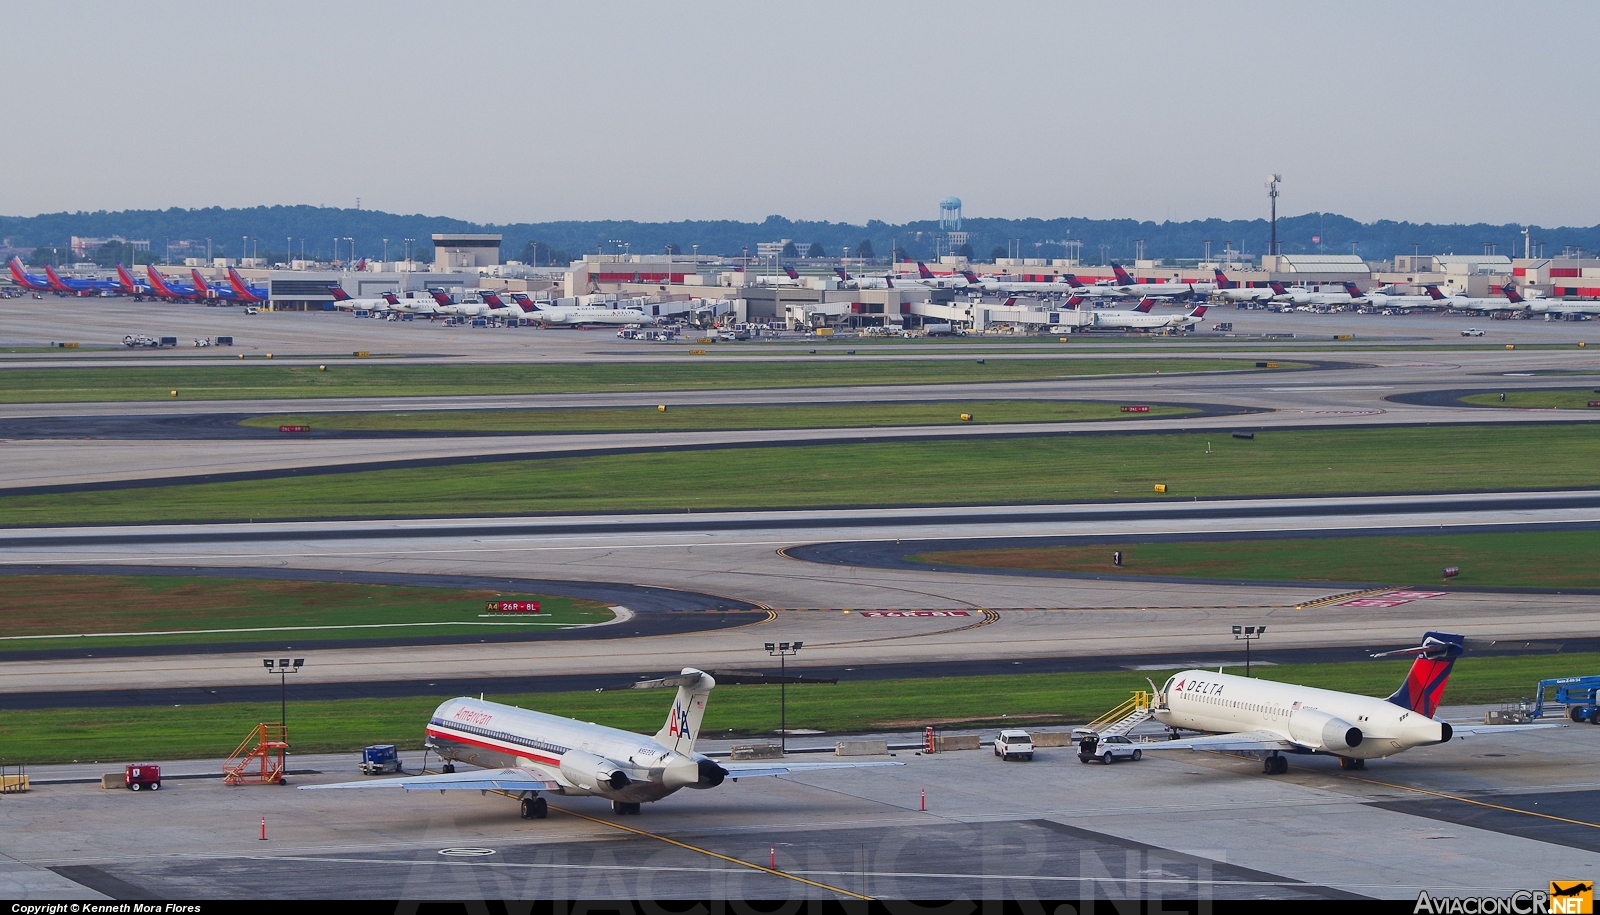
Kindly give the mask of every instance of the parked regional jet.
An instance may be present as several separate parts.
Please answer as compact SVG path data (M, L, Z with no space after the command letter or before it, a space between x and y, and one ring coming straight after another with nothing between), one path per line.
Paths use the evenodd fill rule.
M445 761L442 774L320 785L301 786L301 790L360 788L396 788L406 791L449 790L500 791L521 797L521 817L544 819L549 805L539 792L607 798L618 815L639 814L641 803L660 800L683 788L710 789L729 779L779 775L823 769L895 766L902 764L889 761L804 763L766 762L720 764L694 750L708 698L717 681L709 674L686 666L679 675L634 684L634 688L676 687L676 695L663 728L653 737L487 701L459 698L440 704L425 729L425 744ZM489 770L455 773L458 761Z
M1239 282L1228 280L1222 270L1215 268L1216 290L1212 295L1225 301L1240 302L1263 302L1271 299L1275 294L1271 289L1256 287L1243 287Z
M19 286L36 292L53 291L48 278L26 273L23 265L19 257L13 256L8 263L13 281Z
M338 281L330 281L327 285L328 292L333 297L335 309L344 311L365 310L382 312L402 310L396 297L387 293L375 298L353 298L346 292Z
M1208 294L1216 289L1216 283L1140 283L1118 264L1113 262L1111 266L1117 281L1108 287L1092 287L1116 289L1124 296L1190 297L1195 294Z
M1152 718L1174 729L1208 732L1209 736L1141 744L1143 750L1208 750L1261 756L1265 775L1284 774L1289 764L1283 753L1337 755L1342 769L1362 769L1368 759L1384 758L1414 747L1445 743L1459 738L1563 727L1559 724L1503 725L1455 725L1434 719L1452 666L1467 648L1463 636L1431 631L1424 634L1421 646L1378 654L1373 656L1412 655L1415 659L1401 687L1386 699L1199 670L1187 670L1171 676L1153 698Z
M584 305L562 306L545 303L537 303L523 296L513 296L529 319L547 325L575 326L596 325L657 324L659 319L637 308L615 308L604 305Z
M864 289L882 289L891 288L889 277L885 275L861 276L852 276L841 267L835 267L835 271L842 285L847 288Z
M1272 300L1278 302L1286 302L1295 306L1342 305L1354 305L1367 304L1368 300L1353 283L1347 282L1343 284L1344 292L1339 293L1327 292L1315 292L1302 287L1285 288L1281 282L1273 282L1268 285L1274 294Z
M158 297L175 301L194 300L200 297L197 288L168 280L153 264L146 266L147 275L154 293Z
M1208 306L1200 305L1183 314L1155 314L1151 312L1156 300L1148 297L1142 300L1136 308L1130 311L1092 310L1093 324L1085 329L1141 330L1184 329L1193 327L1201 323Z
M1424 287L1437 307L1453 310L1488 312L1503 311L1521 311L1530 309L1527 303L1508 283L1506 288L1510 290L1505 297L1471 297L1463 295L1445 295L1435 284L1429 284Z

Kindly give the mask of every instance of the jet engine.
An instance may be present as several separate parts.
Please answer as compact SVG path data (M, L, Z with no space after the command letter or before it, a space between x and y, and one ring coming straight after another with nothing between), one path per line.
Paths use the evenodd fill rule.
M683 788L708 789L720 785L728 775L727 770L708 758L701 757L694 760L684 760L680 761L667 767L663 774L663 783L670 788Z
M1348 750L1360 745L1363 739L1363 731L1347 722L1317 709L1303 708L1292 713L1289 722L1290 737L1298 744L1335 752Z
M628 776L615 762L578 750L571 750L561 757L559 768L565 778L583 790L605 789L620 790L631 784Z

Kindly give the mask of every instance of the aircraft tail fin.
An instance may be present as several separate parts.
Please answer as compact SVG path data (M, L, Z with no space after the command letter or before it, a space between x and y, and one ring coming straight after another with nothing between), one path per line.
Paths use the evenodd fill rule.
M934 275L923 262L917 261L918 275L920 279L933 279Z
M1117 263L1113 262L1110 266L1112 267L1116 279L1119 284L1128 285L1134 285L1135 281L1131 275Z
M1001 304L1002 307L1009 307L1014 306L1017 300L1017 296L1008 296Z
M1133 311L1144 313L1150 313L1155 303L1155 299L1150 297L1143 297Z
M1507 282L1503 287L1503 291L1508 300L1513 304L1521 304L1526 300L1518 291L1513 283Z
M1235 284L1227 278L1223 271L1219 268L1214 268L1215 281L1219 289L1229 289L1234 288Z
M340 283L336 281L327 283L327 288L334 301L346 301L352 297L345 291ZM390 300L389 304L393 305L398 303ZM386 301L389 297L385 295Z
M1392 703L1407 708L1431 718L1438 708L1453 664L1465 651L1465 638L1459 635L1431 631L1424 634L1421 646L1380 654L1374 657L1410 654L1415 658L1405 680L1397 691L1386 700Z
M785 266L783 269L788 278L792 280L799 280L799 275L793 267Z
M191 268L191 277L195 286L196 291L202 296L210 296L212 291L209 284L205 280L199 272L197 268Z
M850 278L847 272L841 267L834 267L835 271L840 281L844 282L848 282Z
M1069 287L1074 289L1083 288L1085 284L1078 280L1076 276L1072 274L1064 274L1062 279Z
M1437 301L1444 300L1446 297L1435 284L1427 284L1424 288L1427 293L1433 300Z
M119 262L116 266L117 275L121 284L125 290L135 290L138 285L133 277L126 267ZM13 276L15 276L16 267L13 265ZM12 261L16 261L15 257Z
M1080 295L1072 295L1066 300L1065 304L1067 308L1075 310L1084 301L1084 297Z
M634 688L676 687L676 694L664 725L655 736L656 742L669 749L686 755L692 753L695 740L699 735L708 697L715 685L714 678L699 669L685 667L680 675L634 684Z
M1201 304L1195 307L1190 313L1190 317L1199 318L1203 317L1209 306Z
M481 296L482 300L493 308L497 309L505 307L503 301L495 293L486 293Z
M1348 294L1353 298L1358 298L1362 296L1362 293L1354 282L1345 281L1343 285Z
M1269 287L1275 295L1284 295L1288 292L1281 282L1275 281L1269 283Z
M438 305L443 306L450 306L454 304L449 295L443 292L430 290L430 294Z

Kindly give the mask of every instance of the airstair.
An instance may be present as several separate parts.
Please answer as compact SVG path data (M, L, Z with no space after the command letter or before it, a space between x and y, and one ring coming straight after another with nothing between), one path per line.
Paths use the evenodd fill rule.
M286 766L285 758L288 745L286 725L279 723L261 723L242 741L223 766L225 784L236 785L252 782L275 784L283 783Z
M1083 730L1092 731L1101 737L1112 736L1125 736L1137 726L1150 718L1152 713L1152 693L1143 690L1135 691L1129 699L1088 724Z

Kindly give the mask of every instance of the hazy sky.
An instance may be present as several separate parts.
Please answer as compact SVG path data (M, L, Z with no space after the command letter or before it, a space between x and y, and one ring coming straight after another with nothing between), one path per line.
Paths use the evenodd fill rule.
M1282 172L1282 213L1337 212L1360 219L1584 225L1600 223L1600 122L1595 103L1600 4L1431 2L916 2L526 2L7 3L0 80L11 116L0 146L0 215L103 209L311 204L365 207L500 222L570 219L760 219L769 214L835 221L935 219L939 197L960 195L967 216L1175 219L1265 216L1265 176Z

